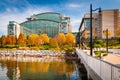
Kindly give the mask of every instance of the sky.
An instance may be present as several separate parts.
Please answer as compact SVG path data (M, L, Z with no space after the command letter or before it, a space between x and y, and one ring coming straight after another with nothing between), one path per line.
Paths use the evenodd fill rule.
M63 14L66 16L69 16L71 20L72 28L72 32L78 32L78 29L81 22L81 20L85 13L89 13L90 12L90 8L89 7L91 3L93 5L93 9L95 9L99 7L101 7L102 10L111 9L120 9L120 0L0 0L0 36L3 35L7 35L7 26L9 23L9 21L15 21L19 23L26 21L26 18L30 17L31 15L36 14L47 12L55 12Z

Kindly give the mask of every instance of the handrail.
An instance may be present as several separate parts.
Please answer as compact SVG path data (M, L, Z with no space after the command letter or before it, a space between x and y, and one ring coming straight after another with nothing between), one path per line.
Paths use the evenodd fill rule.
M81 50L76 49L76 51L78 55L81 59L81 60L87 69L89 66L91 70L92 69L101 79L106 80L119 80L120 78L120 66L116 65L106 61L96 58L87 54Z
M96 58L93 56L91 56L87 54L87 56L94 58L101 61L113 66L118 67L116 68L120 68L120 66L116 65L111 63L98 58Z

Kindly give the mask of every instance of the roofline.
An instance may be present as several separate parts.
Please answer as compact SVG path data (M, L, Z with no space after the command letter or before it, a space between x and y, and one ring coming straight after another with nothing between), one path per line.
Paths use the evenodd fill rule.
M57 14L62 15L60 13L52 12L43 12L45 13L33 14L33 16L36 15L34 16L38 15L50 13L51 14Z
M58 23L61 23L58 21L51 20L45 19L37 19L33 20L27 21L20 23L20 25L24 23L26 23L32 21L36 21L41 20L46 21L50 21Z
M14 21L8 21L10 22L14 22L18 24L20 24L18 22Z
M101 11L107 11L118 10L119 12L119 9L104 9Z
M84 21L84 19L91 19L89 18L82 18L82 20L80 24L79 31L81 30L82 25Z

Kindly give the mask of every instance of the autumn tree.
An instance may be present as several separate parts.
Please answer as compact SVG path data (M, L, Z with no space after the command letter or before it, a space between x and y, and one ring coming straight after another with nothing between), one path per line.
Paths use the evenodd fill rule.
M1 46L4 47L6 43L6 37L3 35L1 38Z
M17 41L17 40L16 36L11 36L12 40L12 45L15 45Z
M108 30L107 29L103 31L103 35L106 36L107 36L107 33L109 38L110 35L111 37L111 32ZM108 33L106 32L108 31Z
M12 37L9 35L7 35L6 40L6 44L10 45L11 43L12 45Z
M41 43L41 38L40 40L39 35L35 34L32 34L28 36L28 44L31 46L39 46Z
M51 46L59 47L58 46L58 44L56 39L55 38L51 38L49 42Z
M19 37L18 38L17 44L20 45L25 45L26 43L24 36L24 34L20 33Z
M67 35L66 33L66 43L69 45L73 45L73 44L75 40L75 38L73 34L72 33L68 33Z
M59 33L56 38L59 45L60 46L61 46L66 42L66 38L64 34L63 33Z
M40 40L41 38L44 45L45 44L49 43L49 38L47 34L41 34L40 36Z
M120 36L120 28L117 28L116 33L119 38Z

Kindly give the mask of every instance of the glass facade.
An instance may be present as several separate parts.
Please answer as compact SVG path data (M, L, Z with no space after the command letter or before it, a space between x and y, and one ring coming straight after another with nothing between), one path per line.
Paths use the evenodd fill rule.
M84 28L88 30L90 30L90 19L88 18L84 20ZM95 29L96 31L98 27L98 19L97 18L93 19L92 23L93 21L93 25Z
M90 30L90 19L85 19L84 22L84 28L88 30Z
M43 13L31 16L34 18L37 19L44 19L51 20L59 22L61 22L61 14L57 13L47 12L49 13Z
M34 33L39 34L45 33L48 34L49 37L54 37L57 33L58 35L59 30L58 32L59 28L58 25L59 27L59 23L57 22L46 20L41 20L37 19L39 20L28 21L21 24L22 27L23 25L23 32L25 35L34 34Z
M17 39L20 33L20 28L21 28L19 24L17 22L13 21L9 21L8 28L8 35L17 36Z
M9 24L9 28L8 26L9 30L9 35L14 35L14 31L13 33L14 29L14 24Z
M71 30L70 21L70 17L62 17L64 16L58 13L49 12L45 13L44 13L33 15L29 18L26 18L29 20L20 24L22 28L22 31L27 38L27 35L32 34L37 34L39 35L44 33L48 35L49 37L53 37L59 33L59 32L66 33L70 32L71 31L70 28Z

